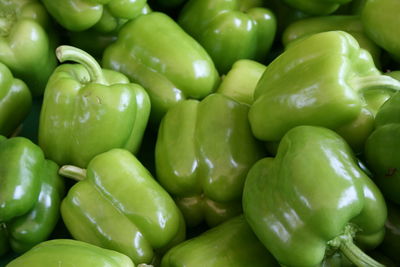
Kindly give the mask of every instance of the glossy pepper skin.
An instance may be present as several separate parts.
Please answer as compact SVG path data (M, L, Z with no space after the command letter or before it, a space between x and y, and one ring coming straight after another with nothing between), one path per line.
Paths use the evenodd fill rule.
M332 13L338 9L341 5L351 2L351 0L282 0L286 3L293 8L297 9L311 15L327 15Z
M143 166L129 151L121 149L113 149L95 157L89 164L86 171L73 166L64 166L59 170L62 175L81 180L71 188L61 206L62 218L69 231L75 239L87 242L105 248L114 250L129 256L135 264L144 263L150 263L154 258L156 254L184 240L185 236L185 225L182 215L172 199Z
M130 258L118 252L102 248L80 241L68 239L55 239L53 240L46 241L39 244L26 253L10 262L6 267L21 267L25 266L38 267L49 266L68 267L75 263L75 266L96 267L134 267L134 265Z
M398 32L400 24L398 17L400 10L400 2L396 0L367 0L364 5L361 12L361 18L367 35L377 44L391 54L394 59L400 62L400 38L398 34L393 34Z
M34 96L42 95L46 85L47 80L57 64L53 51L54 42L49 34L49 18L47 12L41 3L35 0L0 0L0 62L5 64L13 73L17 77L25 82Z
M105 49L102 61L103 67L116 70L125 74L134 82L141 84L146 90L150 97L152 106L152 120L158 124L162 117L170 107L188 98L197 99L203 98L215 90L219 82L219 76L214 64L204 48L185 32L168 16L159 12L152 12L129 22L120 30L118 40Z
M387 213L385 202L382 195L374 183L358 166L352 151L345 141L334 132L326 128L311 126L299 126L289 131L281 141L275 158L265 158L257 162L248 173L243 194L243 207L246 218L255 233L260 240L281 264L288 266L317 266L327 257L339 250L351 260L356 266L382 266L372 260L353 244L353 240L361 246L372 248L378 245L382 241Z
M237 0L191 0L186 3L179 16L178 21L182 28L197 40L207 51L215 63L217 68L220 73L227 73L232 66L234 62L240 59L251 59L259 61L264 60L271 47L274 40L277 25L275 15L269 10L262 7L262 1Z
M253 138L247 119L248 105L242 104L220 94L211 94L201 101L193 100L187 100L180 103L168 111L160 124L155 151L155 162L157 178L160 183L175 199L184 216L189 227L196 225L205 220L211 227L241 213L241 199L244 181L247 173L252 164L263 156L260 144Z
M9 136L18 126L24 119L28 114L31 107L32 101L31 93L25 83L22 81L13 77L13 75L9 69L4 64L0 63L0 135Z
M93 27L104 32L109 32L115 30L120 22L120 20L127 19L132 19L141 14L141 10L146 4L147 0L42 0L48 11L59 24L70 31L82 31Z
M89 161L96 155L114 148L124 148L134 153L138 150L150 113L150 100L144 89L138 84L130 83L126 76L114 71L101 69L97 62L86 52L69 46L62 46L57 49L57 55L61 62L68 60L77 62L81 64L64 64L58 67L51 76L47 85L40 116L39 131L39 144L48 157L61 165L72 164L81 167L86 167Z
M399 176L400 164L399 155L400 143L399 139L400 135L400 121L399 119L400 111L399 107L400 103L400 94L396 93L386 102L382 106L376 115L375 124L375 129L369 137L366 142L364 153L367 165L373 174L373 178L386 197L398 204L400 204L400 198L399 194L400 186L400 174Z
M361 150L368 135L372 132L377 103L375 101L384 101L396 90L400 90L400 84L397 80L381 74L375 66L369 53L365 50L360 48L356 40L350 34L340 31L331 31L314 34L297 42L292 45L269 65L257 85L254 95L254 101L249 112L249 119L254 135L261 140L272 142L278 142L289 129L301 125L312 125L326 127L336 131L345 138L356 151Z
M301 19L289 25L282 34L282 44L286 47L294 41L298 40L316 33L328 31L333 31L337 30L344 31L351 34L356 39L360 46L362 48L368 51L374 59L375 65L379 65L380 63L379 59L381 50L366 34L363 25L359 16L351 15L332 15L328 16L323 16Z
M227 96L241 103L250 105L253 103L253 99L254 91L258 82L266 68L266 66L258 62L252 60L242 59L235 62L232 67L227 74L223 77L219 87L216 92Z
M4 235L0 235L1 239L0 254L6 252L9 244L15 252L20 253L27 251L35 245L47 239L56 224L59 217L59 206L63 192L63 182L57 173L58 167L54 162L45 159L42 150L28 139L21 137L16 137L7 139L0 135L0 224Z
M266 267L279 266L276 261L257 238L254 234L243 216L242 215L231 219L220 225L215 227L200 235L184 242L172 248L164 255L161 263L161 267L183 267L187 266L196 267L201 267L205 266L212 267L226 266L239 267L243 266Z

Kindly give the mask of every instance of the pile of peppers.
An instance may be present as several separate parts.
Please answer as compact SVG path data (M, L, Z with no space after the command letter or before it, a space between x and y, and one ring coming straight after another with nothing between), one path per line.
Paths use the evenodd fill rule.
M76 266L99 267L259 267L331 267L348 266L365 267L400 266L400 34L400 0L0 0L0 266L60 267Z

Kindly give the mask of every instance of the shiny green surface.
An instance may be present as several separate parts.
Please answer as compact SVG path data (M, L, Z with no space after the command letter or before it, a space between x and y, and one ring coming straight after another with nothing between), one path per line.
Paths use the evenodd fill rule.
M253 103L253 96L257 83L261 77L266 68L266 66L262 64L255 61L251 60L242 59L235 62L232 66L228 73L223 77L220 85L217 90L217 94L218 93L225 95L233 99L238 102L250 105Z
M247 266L262 267L279 266L276 261L260 242L254 234L242 215L232 219L196 237L186 241L169 250L162 260L161 267L183 267L187 266L194 267L204 267L202 266L213 267L227 266L236 267Z
M287 46L294 41L316 33L328 31L340 30L351 34L358 42L361 48L366 49L372 56L376 65L380 64L379 58L381 50L372 40L367 37L363 26L359 16L347 15L333 15L329 16L324 16L301 19L289 25L283 33L282 40L283 45Z
M234 63L240 59L252 59L260 61L264 60L271 47L275 37L276 29L276 19L273 13L269 10L262 7L262 1L237 0L191 0L186 3L179 16L178 23L206 49L215 63L217 68L220 73L227 73Z
M372 129L377 98L382 94L384 99L400 88L400 84L397 80L381 74L376 68L370 55L366 50L360 48L357 42L350 34L340 31L332 31L315 34L297 42L292 45L269 65L257 85L254 95L254 101L249 112L249 119L254 135L261 140L272 142L279 141L288 130L299 125L310 125L321 126L336 130L347 140L354 149L360 150ZM375 92L373 98L363 97L371 92Z
M400 247L400 210L399 206L391 202L387 202L388 210L388 216L387 220L385 224L385 236L382 242L378 249L385 255L389 257L398 266L400 263L400 253L399 255Z
M115 251L105 249L89 244L80 241L64 239L56 239L44 242L38 245L26 253L10 262L6 267L23 267L27 266L36 267L41 267L46 266L53 267L72 267L76 266L95 267L133 267L135 266L128 257Z
M113 148L124 148L134 153L138 150L145 130L150 112L150 100L144 89L138 84L130 83L126 76L114 71L101 69L97 62L87 54L80 50L76 52L79 58L64 59L78 62L82 64L63 64L54 71L47 85L40 116L39 133L39 143L47 157L61 165L70 164L85 167L94 156Z
M9 136L18 126L24 119L28 114L31 107L32 101L31 93L25 83L19 79L15 79L9 69L4 64L0 63L0 135Z
M8 234L2 238L2 242L6 239L14 251L20 253L24 252L28 250L38 243L47 239L57 222L59 215L59 207L60 199L63 193L63 182L57 174L58 167L55 163L44 159L43 153L39 147L27 139L20 137L16 137L0 142L0 221Z
M372 134L368 137L365 147L365 156L368 166L373 174L373 178L386 197L398 204L400 203L400 174L399 176L400 160L399 154L400 148L400 122L399 118L400 110L400 94L398 92L386 102L383 105L376 116L375 125L375 129Z
M140 84L145 88L151 99L153 120L158 122L170 107L188 98L201 99L215 90L219 82L219 76L211 59L205 50L169 17L163 13L153 12L128 22L119 33L118 40L105 50L102 61L103 67L113 69L121 72L128 76L131 80Z
M35 0L17 0L13 1L5 0L0 0L0 61L9 67L15 76L23 80L31 91L33 95L42 95L48 78L56 66L56 61L52 45L54 42L48 34L47 30L49 27L49 18L47 12L40 2Z
M248 110L248 105L242 104L220 94L211 94L202 101L192 100L186 100L174 107L166 114L161 123L156 144L155 159L157 178L163 187L177 199L178 206L181 207L186 220L189 225L196 225L205 219L209 225L215 225L241 212L241 197L244 183L247 172L254 162L262 157L262 147L254 138L251 133L247 118Z
M349 146L341 137L329 129L312 126L299 126L289 131L282 140L275 158L265 158L257 162L249 172L244 189L243 198L243 207L246 218L257 236L281 264L289 266L315 266L321 263L326 255L332 254L338 249L342 250L342 242L350 242L354 238L356 242L364 247L373 248L381 242L384 232L384 225L387 213L385 203L382 195L374 183L361 171ZM368 265L364 263L357 266L381 266L379 265ZM352 255L361 255L360 251Z
M81 31L86 30L94 26L108 32L115 30L120 19L132 19L139 15L142 9L146 4L147 0L43 0L43 2L49 12L57 22L65 28L71 31Z
M86 179L83 174L84 180L79 182L72 187L67 196L62 202L61 211L63 219L69 231L75 239L83 241L106 248L115 250L129 256L135 264L144 263L150 263L155 255L154 250L162 250L183 240L185 235L185 226L181 213L170 196L153 178L150 174L132 154L125 150L119 149L114 149L97 156L88 164Z
M398 17L400 10L400 1L396 0L367 0L361 12L361 18L367 35L378 45L390 53L393 58L400 62L400 36L397 34L400 24Z
M332 13L336 10L342 5L351 2L351 0L284 0L284 2L291 6L291 7L302 11L311 15L327 15Z

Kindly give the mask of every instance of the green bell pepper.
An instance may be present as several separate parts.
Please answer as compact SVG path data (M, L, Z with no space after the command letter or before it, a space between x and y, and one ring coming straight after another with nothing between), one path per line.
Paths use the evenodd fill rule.
M261 77L267 66L252 60L242 59L234 63L230 71L226 75L222 77L222 80L216 92L222 94L231 98L241 103L251 105L253 102L253 96L257 83Z
M186 3L179 16L178 21L182 28L197 40L207 51L210 55L220 73L227 73L232 66L234 62L240 59L253 59L259 61L264 60L271 47L274 40L277 25L275 16L270 10L261 7L263 1L235 0L191 0Z
M118 26L121 19L132 19L140 15L143 8L146 4L147 0L42 0L48 11L59 24L70 31L82 31L93 27L104 32L109 32L115 30Z
M38 243L47 239L56 224L59 217L59 205L63 192L63 182L57 173L58 167L54 162L45 159L42 150L28 139L21 137L17 137L6 139L0 135L0 222L2 230L0 245L0 254L4 254L7 251L8 243L14 251L20 253L28 250Z
M358 266L382 266L369 257L353 243L353 240L365 248L374 248L382 241L384 233L384 225L387 214L384 198L372 180L358 167L357 162L350 148L344 140L334 132L326 128L311 126L299 126L288 131L281 141L275 158L265 158L257 162L250 170L245 183L243 195L243 209L247 220L258 238L282 265L289 266L317 266L327 257L339 250L352 262Z
M341 5L346 4L352 1L353 0L282 0L286 3L293 8L297 9L311 15L327 15L332 13L338 9Z
M101 248L81 241L66 239L54 239L39 244L26 253L10 262L6 267L22 267L26 266L35 267L41 267L45 266L54 267L82 266L89 267L135 267L130 258L118 252Z
M101 69L97 62L87 53L79 49L68 46L60 46L57 50L57 56L61 62L68 61L74 61L81 64L64 64L56 68L47 85L40 116L39 131L39 143L47 157L61 165L72 164L81 167L86 167L89 161L96 155L114 148L124 148L134 153L138 150L145 130L150 112L150 100L144 89L138 84L130 83L128 78L123 74L110 70Z
M350 34L340 31L329 31L315 34L298 41L292 45L269 65L257 85L254 95L254 101L249 112L249 119L254 135L261 140L272 142L278 142L287 131L298 125L312 125L325 127L338 131L355 150L361 150L366 139L373 129L375 108L378 100L384 101L393 94L394 90L400 90L400 82L388 76L381 74L376 68L370 55L366 50L360 48L356 40Z
M164 117L160 124L155 151L155 162L157 178L160 183L175 199L184 216L188 226L194 226L205 220L209 226L213 226L241 213L242 212L241 199L245 177L252 164L263 156L262 146L257 142L251 133L247 117L248 111L248 105L242 104L220 94L211 94L201 101L195 100L186 100L171 108Z
M400 103L400 93L397 93L382 105L376 116L375 123L375 129L366 141L364 153L367 164L373 174L373 178L386 197L398 204L400 204L400 176L398 171L400 168L400 160L399 156L400 144L400 121L399 119L400 111L399 107Z
M243 216L239 216L225 222L198 236L182 243L169 250L162 258L161 267L201 267L205 266L210 267L219 267L223 266L238 267L246 266L261 267L279 266L276 261L254 234Z
M219 75L211 59L205 50L176 24L170 17L162 13L152 12L129 22L120 30L118 40L105 49L102 62L103 66L126 74L131 80L140 84L144 87L150 96L152 107L151 115L152 121L158 123L169 108L187 98L201 99L215 90L219 82Z
M89 164L86 170L73 166L63 166L60 170L61 175L81 180L71 188L61 205L61 212L63 220L69 231L75 239L83 241L120 252L130 257L135 264L144 263L150 263L154 258L156 253L160 253L185 239L185 223L179 210L170 196L153 178L143 166L129 151L121 149L113 149L95 157Z
M364 5L361 12L361 17L364 28L368 36L377 44L384 49L389 52L394 59L400 62L400 37L397 33L400 26L398 15L400 12L400 1L396 0L367 0Z
M376 65L380 65L380 56L381 50L372 40L367 37L363 26L359 16L349 15L332 15L330 16L312 17L299 20L289 25L283 33L282 40L283 45L286 47L296 40L299 40L307 36L320 32L340 30L351 34L358 42L361 48L366 49L372 56Z
M23 81L14 78L12 73L4 64L0 63L0 135L9 136L18 126L24 119L28 114L31 107L32 101L31 93L26 85Z
M56 66L56 59L52 50L54 43L49 35L48 30L50 22L46 11L40 2L33 0L0 0L0 61L9 67L15 76L23 80L31 91L34 96L42 95L47 81L50 75Z

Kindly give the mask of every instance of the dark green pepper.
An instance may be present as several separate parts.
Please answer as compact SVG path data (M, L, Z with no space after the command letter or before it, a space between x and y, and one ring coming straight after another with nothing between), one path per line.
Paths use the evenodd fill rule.
M299 126L288 131L279 144L278 152L275 158L265 158L257 162L248 173L243 194L243 207L246 218L257 236L260 240L282 265L289 266L316 266L329 256L340 250L351 262L358 266L383 266L369 257L355 245L354 241L360 246L367 248L374 248L382 241L384 233L384 225L387 214L385 202L379 190L369 177L358 167L356 159L347 143L337 134L331 130L325 128L312 126Z
M400 166L400 122L399 118L400 112L400 93L397 93L382 105L376 116L375 123L375 129L367 139L364 152L367 164L373 174L373 178L386 197L398 204L400 204L400 172L399 174Z
M186 3L179 16L178 21L182 28L197 40L207 51L215 63L217 68L220 73L227 73L232 66L234 62L240 59L251 59L259 61L265 60L266 56L270 49L274 40L277 26L276 19L273 13L269 10L262 7L262 1L236 0L191 0Z
M18 126L28 114L31 107L32 99L31 94L28 88L24 82L18 79L14 78L12 73L4 64L0 63L0 135L9 136Z
M161 122L158 134L155 153L155 159L157 178L166 190L174 196L179 207L182 211L189 226L194 226L204 220L211 226L218 224L242 212L241 201L243 186L247 172L254 162L263 156L262 146L257 142L251 133L247 117L248 113L248 105L237 102L221 94L211 94L201 101L193 100L185 100L169 110Z
M67 0L42 0L48 11L59 24L70 31L82 31L93 27L104 32L109 32L115 30L118 26L121 19L132 19L140 15L143 8L146 4L147 0Z
M59 215L59 205L63 192L63 183L57 173L59 168L54 162L45 159L42 150L28 139L21 137L15 137L7 140L1 136L0 141L0 221L3 231L0 249L7 248L3 244L9 243L14 251L20 253L28 250L37 244L47 239L57 222ZM5 250L2 250L0 254L4 254ZM8 241L4 240L5 237Z
M48 79L57 64L55 56L53 52L54 41L50 35L49 24L49 18L45 9L41 3L36 0L0 0L0 61L9 67L15 76L23 80L31 91L33 95L37 96L43 94Z
M135 267L130 258L118 252L98 247L81 241L65 239L56 239L54 240L46 241L36 246L26 253L10 262L6 267L22 267L26 266L35 267L41 267L46 266L53 267L66 267L74 265L76 266L95 267Z
M186 33L167 15L157 12L141 16L125 24L119 33L118 40L107 48L104 53L102 62L103 66L126 74L131 80L140 84L144 87L150 96L152 108L152 118L157 125L168 109L177 103L188 98L197 99L203 98L215 90L219 82L219 75L211 59L205 50L192 38Z
M129 79L123 74L110 70L101 69L97 62L86 52L69 46L62 46L57 49L57 55L60 61L74 61L81 64L64 64L58 67L51 76L47 85L40 116L39 133L39 143L47 157L61 165L66 164L72 164L81 167L86 167L89 161L96 155L114 148L124 148L134 153L138 150L145 130L150 112L150 100L144 89L138 84L130 83Z
M254 101L249 112L249 119L254 135L261 140L272 142L278 142L287 131L298 125L311 125L327 127L340 133L350 144L357 151L361 150L367 137L373 131L374 117L378 100L384 101L396 90L400 90L400 82L390 77L381 74L375 66L369 53L365 50L360 48L356 40L350 34L340 31L329 31L315 34L296 42L292 45L269 65L257 85L254 95Z
M182 215L171 197L155 180L143 166L129 151L121 149L113 149L95 157L89 164L86 170L73 166L63 166L60 170L61 175L81 180L70 189L66 198L62 201L61 210L63 220L69 231L75 239L83 241L120 252L130 257L135 264L144 263L149 263L155 258L156 254L163 252L170 247L184 240L185 236L185 224Z
M219 267L223 266L238 267L246 266L261 267L266 267L279 266L273 257L256 237L242 215L229 220L196 237L186 241L170 249L164 256L161 263L161 267L201 267L205 266L210 267Z

